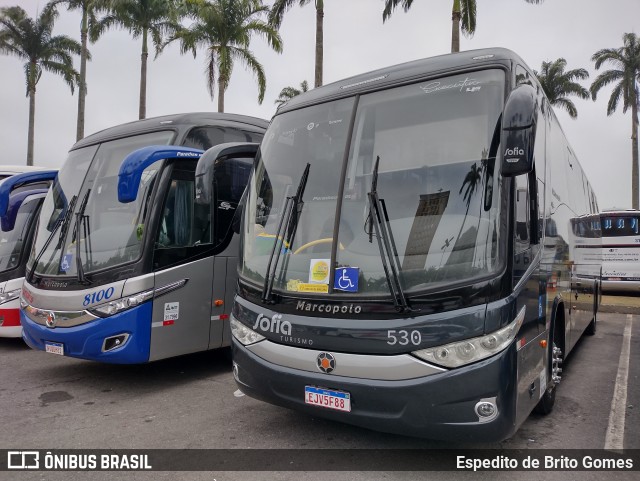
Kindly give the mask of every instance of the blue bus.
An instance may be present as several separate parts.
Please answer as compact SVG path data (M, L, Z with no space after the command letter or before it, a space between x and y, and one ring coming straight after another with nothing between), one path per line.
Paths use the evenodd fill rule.
M176 115L138 121L109 129L81 140L74 146L43 204L21 298L23 338L30 347L54 354L112 363L141 363L230 345L229 317L235 285L238 240L230 226L252 166L251 160L220 162L212 181L218 186L217 193L207 205L195 202L195 168L203 151L223 142L260 142L268 123L264 120L240 115L203 113Z

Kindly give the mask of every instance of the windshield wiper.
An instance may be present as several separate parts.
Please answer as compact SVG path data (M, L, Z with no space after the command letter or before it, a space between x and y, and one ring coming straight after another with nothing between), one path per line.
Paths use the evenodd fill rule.
M68 225L78 197L74 195L68 205L64 217L59 217L41 250L36 257L32 266L26 278L27 282L31 283L35 269L44 253L53 239L54 236L58 229L62 226L58 242L54 250L54 251L60 248L68 230Z
M262 296L263 303L271 302L271 295L275 278L278 263L282 250L291 246L294 239L299 217L302 211L303 205L302 197L307 183L310 167L310 163L307 163L304 171L299 182L297 190L295 195L287 197L283 208L282 213L269 258ZM281 248L277 249L279 239L281 239ZM276 252L275 262L273 263Z
M90 248L89 244L90 240L89 236L90 232L88 225L88 216L84 215L91 189L88 189L84 196L78 212L76 214L76 219L72 241L76 241L76 261L77 279L80 284L89 285L92 283L85 277L82 262L80 244L80 224L82 223L84 230L84 236L85 250L87 254L87 258L89 258Z
M389 221L389 218L384 199L380 199L377 192L378 170L380 157L377 156L372 174L371 190L368 194L370 208L369 221L369 225L373 227L369 232L369 239L371 243L374 229L377 240L381 259L389 288L393 298L395 308L401 312L409 312L413 311L408 304L401 283L401 270L399 258L395 242Z

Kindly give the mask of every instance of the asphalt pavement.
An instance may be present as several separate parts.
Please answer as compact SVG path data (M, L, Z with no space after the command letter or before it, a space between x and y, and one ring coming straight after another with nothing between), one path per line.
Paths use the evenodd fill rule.
M603 301L608 307L599 315L597 335L583 337L565 364L562 381L558 389L555 410L548 416L531 415L511 439L495 444L448 444L380 433L317 418L260 402L239 393L233 379L228 351L202 353L136 366L106 365L33 351L20 341L0 338L0 449L223 449L313 449L325 448L342 449L486 449L505 448L522 450L543 449L603 449L607 440L616 439L624 449L640 449L640 308L635 309L637 298L606 297ZM14 480L157 479L229 480L374 479L511 479L516 476L520 479L602 480L605 472L482 472L367 472L364 465L359 472L305 472L283 471L265 472L173 473L169 472L89 473L0 472L0 479ZM640 479L637 471L633 473L605 473L608 479ZM620 368L626 341L628 348L627 372L620 382Z

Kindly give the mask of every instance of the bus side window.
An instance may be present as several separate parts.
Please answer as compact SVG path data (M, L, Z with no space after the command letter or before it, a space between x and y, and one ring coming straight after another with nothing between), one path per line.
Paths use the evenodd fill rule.
M198 254L201 250L211 247L211 226L209 206L195 203L195 183L193 170L174 168L169 188L164 203L162 213L158 221L154 258L154 269L166 267Z

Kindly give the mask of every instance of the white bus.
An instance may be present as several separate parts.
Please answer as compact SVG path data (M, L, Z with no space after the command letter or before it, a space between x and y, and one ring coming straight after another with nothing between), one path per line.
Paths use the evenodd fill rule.
M602 286L604 291L620 291L640 293L640 210L616 210L614 211L605 211L600 214L602 235Z

